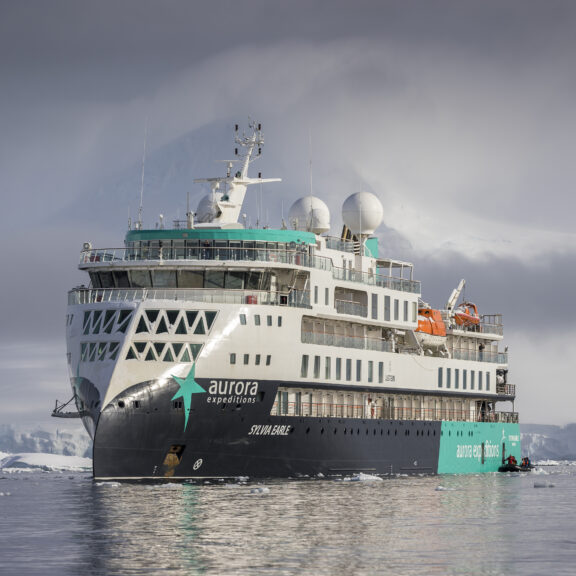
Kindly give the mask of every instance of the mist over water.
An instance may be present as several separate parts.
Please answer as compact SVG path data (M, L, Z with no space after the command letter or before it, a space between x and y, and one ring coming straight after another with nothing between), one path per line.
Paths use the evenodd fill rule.
M111 575L154 574L282 575L291 574L345 575L392 574L420 575L441 574L572 574L576 535L576 467L562 466L520 475L437 476L431 477L360 478L287 481L159 485L95 483L87 473L27 472L3 473L0 480L0 571L4 576L35 574Z

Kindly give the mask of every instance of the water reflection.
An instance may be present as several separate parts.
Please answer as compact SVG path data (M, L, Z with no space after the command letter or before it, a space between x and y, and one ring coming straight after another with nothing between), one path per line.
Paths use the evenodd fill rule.
M289 481L268 483L263 490L252 484L186 485L177 484L160 486L93 484L86 504L91 506L92 529L77 537L82 539L87 556L83 572L90 574L132 574L158 571L173 574L296 574L341 575L392 572L407 574L455 573L474 564L483 573L498 573L505 568L507 552L515 548L516 530L512 522L520 493L507 487L505 478L490 475L475 477L451 477L393 478L375 482Z

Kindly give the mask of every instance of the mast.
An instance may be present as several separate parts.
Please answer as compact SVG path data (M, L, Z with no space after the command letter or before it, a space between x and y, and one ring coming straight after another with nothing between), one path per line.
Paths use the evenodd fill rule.
M264 179L260 177L251 179L248 175L248 169L251 163L261 156L264 140L262 134L261 124L253 121L248 124L252 134L239 136L238 132L239 126L235 124L235 154L241 164L240 169L232 174L233 161L228 163L227 176L194 180L195 183L202 182L207 182L211 184L212 203L214 215L210 221L203 224L212 226L217 225L222 226L238 224L239 218L248 185L282 181L278 178Z

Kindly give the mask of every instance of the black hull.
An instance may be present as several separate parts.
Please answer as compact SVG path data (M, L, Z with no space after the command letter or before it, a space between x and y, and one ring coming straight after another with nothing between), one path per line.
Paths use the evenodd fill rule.
M267 383L264 393L254 398L241 397L221 398L232 402L209 403L205 394L194 394L186 428L184 409L175 407L173 399L179 386L171 379L159 386L143 383L128 390L108 405L100 414L94 440L94 477L98 479L156 479L231 478L245 476L252 478L350 475L355 473L380 474L437 474L441 422L427 421L270 416L271 410L279 383ZM197 379L198 383L207 389L208 381Z

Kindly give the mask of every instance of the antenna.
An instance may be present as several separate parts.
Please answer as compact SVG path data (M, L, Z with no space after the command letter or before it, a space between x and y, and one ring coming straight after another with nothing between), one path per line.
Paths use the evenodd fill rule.
M310 175L309 173L310 183L310 195L313 195L313 181L312 160L312 138L311 129L309 129L309 153L310 157L309 162L309 169Z
M148 123L148 119L146 116L145 126L145 130L143 150L142 165L141 178L140 201L138 216L137 228L140 230L142 229L142 223L143 201L144 185L145 167L146 149L147 141Z

